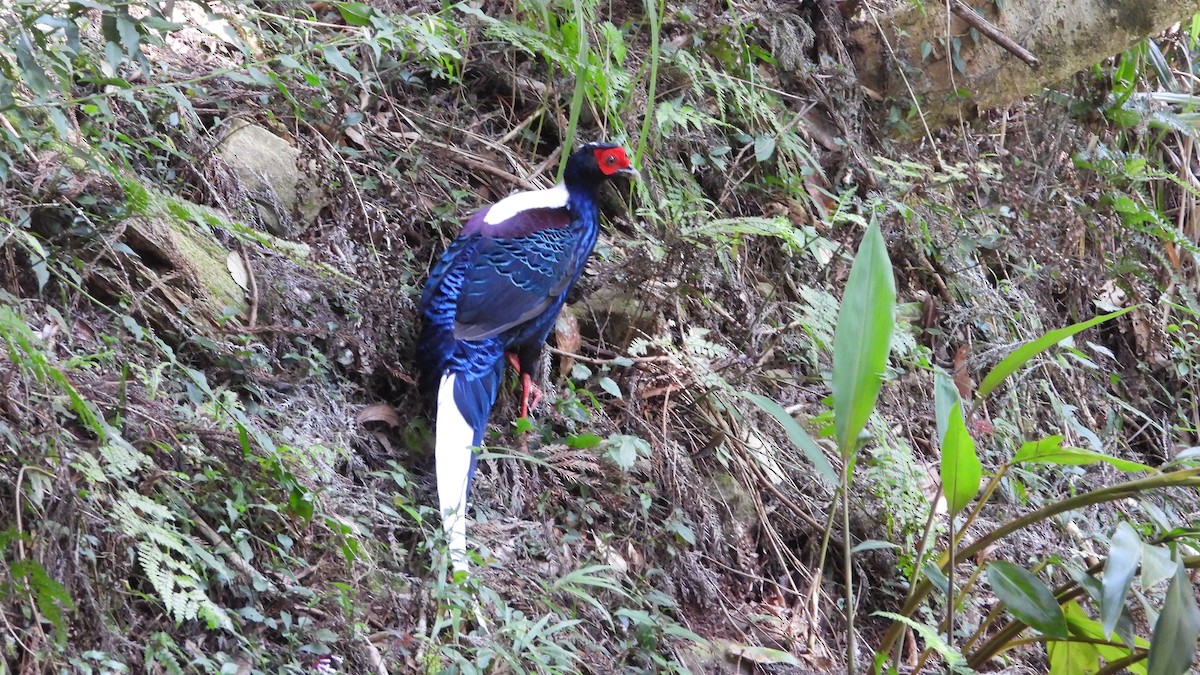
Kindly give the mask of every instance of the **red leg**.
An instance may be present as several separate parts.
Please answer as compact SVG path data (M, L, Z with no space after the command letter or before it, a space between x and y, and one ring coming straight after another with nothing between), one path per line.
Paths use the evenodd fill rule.
M507 361L520 376L522 384L522 394L521 417L527 417L529 409L537 406L541 399L543 394L541 390L533 381L532 377L521 369L518 356L512 352L506 352L506 357Z
M526 373L522 373L522 396L521 417L527 417L529 408L537 406L541 399L543 394L541 390L533 381L531 376Z

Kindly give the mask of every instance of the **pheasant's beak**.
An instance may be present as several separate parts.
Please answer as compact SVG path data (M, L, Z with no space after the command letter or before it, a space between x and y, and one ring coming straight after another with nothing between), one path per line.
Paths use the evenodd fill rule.
M636 169L631 166L619 170L615 173L626 177L632 180L641 180L641 175Z

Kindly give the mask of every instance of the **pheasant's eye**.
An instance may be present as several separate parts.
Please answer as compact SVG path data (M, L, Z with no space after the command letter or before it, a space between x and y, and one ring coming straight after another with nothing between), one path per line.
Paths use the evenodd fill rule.
M616 158L612 155L608 155L605 159L606 164L611 165L615 164L616 160Z

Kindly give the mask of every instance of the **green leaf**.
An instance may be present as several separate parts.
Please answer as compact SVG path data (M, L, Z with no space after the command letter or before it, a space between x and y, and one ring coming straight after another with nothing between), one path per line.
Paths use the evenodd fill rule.
M872 222L863 239L850 272L835 331L832 384L837 444L844 459L849 459L856 449L857 439L873 410L881 387L894 327L895 286L892 269L885 242L877 222Z
M907 626L919 635L925 642L928 647L938 653L945 661L951 672L956 673L975 673L969 667L965 657L957 650L948 644L936 628L918 622L907 616L890 612L879 611L873 613L872 616L878 616L897 621Z
M851 553L857 553L862 551L899 548L901 547L895 543L879 540L869 539L861 542L852 548Z
M360 72L355 68L337 48L330 46L326 46L322 48L322 53L327 63L340 72L352 78L360 83L364 83Z
M26 32L22 31L16 37L15 41L10 44L15 53L21 73L20 78L36 95L43 96L54 87L54 83L47 75L38 62L33 53L33 46Z
M1062 606L1066 617L1070 631L1073 636L1097 640L1107 640L1102 627L1100 623L1089 618L1077 601L1071 601ZM1130 648L1120 646L1103 644L1094 644L1101 658L1110 663L1127 657L1132 653ZM1145 660L1127 665L1127 670L1134 675L1146 675L1147 671ZM1149 642L1143 638L1134 638L1131 633L1127 644L1144 648L1148 648ZM1118 635L1122 632L1118 627Z
M1049 665L1048 675L1090 675L1096 673L1100 666L1099 653L1095 645L1089 643L1066 640L1068 641L1051 641L1047 646Z
M136 26L131 19L125 15L116 15L116 29L119 36L120 42L125 52L129 57L134 58L140 53L140 49L141 37Z
M639 437L631 435L613 435L608 438L605 444L607 448L607 455L623 470L628 471L634 468L638 455L649 457L651 453L651 447L647 441Z
M783 407L770 398L749 392L744 391L739 394L753 403L776 419L783 427L792 443L811 461L829 485L835 485L839 482L839 478L821 449L812 438Z
M355 26L367 26L371 24L371 17L375 14L375 10L369 5L358 2L343 2L337 4L337 8L343 19L348 25Z
M598 383L603 390L612 396L618 399L624 399L619 385L611 378L606 376L599 379Z
M1110 639L1124 608L1124 600L1138 567L1142 550L1142 543L1136 531L1126 522L1121 522L1117 527L1111 539L1110 548L1104 570L1100 612L1105 639Z
M979 479L983 477L983 466L979 460L971 433L967 429L966 420L962 418L962 406L957 402L951 408L947 424L946 437L942 442L942 490L946 496L946 507L953 516L969 504L979 490Z
M1086 329L1122 315L1136 308L1136 306L1103 315L1060 329L1053 330L1034 340L1023 344L991 370L979 385L978 396L985 397L1010 375L1034 357L1065 339Z
M977 455L974 442L967 429L961 409L961 403L955 402L951 408L944 440L942 444L941 468L940 473L948 510L953 515L962 510L976 495L982 475L982 465Z
M1173 560L1170 549L1165 546L1142 544L1142 572L1141 579L1143 588L1149 589L1162 581L1169 578L1174 574L1177 563Z
M773 137L766 135L760 135L755 139L754 150L756 160L760 163L766 162L774 154L776 147L776 142Z
M1045 635L1064 639L1068 637L1067 624L1062 610L1051 591L1032 573L1019 566L1003 561L993 561L988 564L988 580L997 597L1005 603L1016 618Z
M299 487L294 487L289 494L289 508L291 512L306 523L312 519L314 511L314 496L311 492Z
M1151 640L1148 662L1148 675L1182 675L1189 671L1195 655L1197 639L1200 635L1200 610L1197 606L1193 589L1183 565L1178 564L1162 610L1156 622Z
M566 445L571 448L580 449L592 448L600 444L603 439L597 435L588 433L569 436L566 440Z
M1085 465L1104 462L1124 472L1147 471L1154 470L1150 466L1136 462L1113 457L1089 450L1071 447L1062 447L1063 436L1054 436L1036 441L1026 442L1012 459L1012 463L1042 463L1068 466Z
M939 446L944 443L953 406L961 403L959 391L950 376L940 368L935 368L935 419L937 427L937 442Z

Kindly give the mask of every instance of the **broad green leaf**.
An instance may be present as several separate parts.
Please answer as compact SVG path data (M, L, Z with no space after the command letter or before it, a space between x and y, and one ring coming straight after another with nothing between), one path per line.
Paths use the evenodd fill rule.
M610 377L605 376L599 379L598 383L605 392L618 399L624 399L619 385Z
M116 17L116 27L119 37L121 45L124 49L126 54L131 58L135 58L140 52L140 47L141 37L136 26L130 18L118 14Z
M361 74L338 49L332 46L326 46L321 50L326 62L340 72L352 78L362 84L363 79Z
M33 91L38 96L44 95L54 87L54 83L45 72L34 55L34 48L27 33L23 31L17 34L15 42L11 42L10 45L15 53L20 71L19 79Z
M1122 315L1132 310L1136 306L1103 315L1063 328L1050 331L1038 338L1022 345L993 368L979 385L978 396L983 397L992 392L1002 381L1037 355L1056 344L1088 328Z
M658 617L647 622L648 625L652 625L661 628L664 634L688 640L700 645L709 645L709 640L688 629L673 622L669 622L664 625L661 621Z
M355 26L367 26L371 24L371 18L376 12L370 5L358 2L342 2L337 4L337 8L343 19L348 25Z
M1078 637L1099 640L1107 640L1103 628L1100 623L1089 618L1081 606L1076 601L1071 601L1062 606L1071 634ZM1101 658L1110 663L1126 658L1131 654L1131 649L1119 646L1100 644L1094 644ZM1125 668L1134 675L1146 675L1147 668L1144 660L1129 665ZM1133 637L1131 633L1128 643L1144 649L1149 647L1149 642L1143 638ZM1122 632L1118 627L1118 634Z
M1167 546L1143 544L1142 549L1142 569L1141 580L1143 589L1149 589L1164 580L1169 578L1174 574L1177 563L1172 559L1171 550Z
M1142 550L1142 543L1136 531L1126 522L1121 522L1117 527L1112 537L1103 577L1103 588L1100 606L1101 619L1105 638L1110 639L1124 608L1124 600L1139 564Z
M1012 459L1012 463L1024 462L1063 465L1086 465L1101 462L1107 463L1119 470L1127 472L1142 471L1151 471L1152 467L1137 462L1116 458L1093 451L1079 448L1061 446L1064 436L1053 436L1037 441L1026 442Z
M1005 603L1016 618L1049 637L1067 638L1068 634L1066 620L1062 610L1051 591L1032 573L1019 566L1003 561L993 561L988 564L988 580L997 597Z
M962 404L959 392L951 377L942 368L935 368L935 419L937 427L937 442L940 447L944 442L946 435L952 407L956 404Z
M781 406L770 398L749 392L740 392L740 394L776 419L783 427L792 443L814 464L821 476L827 480L828 484L835 485L839 482L839 478L821 449L803 427Z
M885 242L877 222L872 222L867 230L851 268L835 331L832 382L833 403L837 444L844 459L848 459L855 453L858 437L873 410L881 387L894 327L895 287L892 269Z
M1200 610L1197 606L1193 588L1183 564L1178 564L1174 578L1168 590L1162 611L1155 625L1151 641L1148 662L1148 675L1181 675L1188 672L1195 656L1197 639L1200 635Z
M651 448L648 442L639 437L631 435L613 435L608 438L606 442L607 455L623 470L628 471L634 468L638 455L649 457L651 453Z
M595 447L601 443L603 439L597 435L589 433L575 434L567 438L565 442L567 446L576 449L583 449Z
M948 578L945 573L943 573L939 567L931 562L927 562L922 569L923 573L932 585L944 595L948 592L949 583Z
M1097 672L1100 667L1099 653L1095 645L1089 643L1066 640L1066 641L1050 641L1047 646L1049 665L1048 675L1091 675Z
M948 511L952 515L962 510L976 495L982 475L982 465L977 455L974 442L967 430L960 403L954 403L950 410L946 433L942 443L941 454L941 478Z

